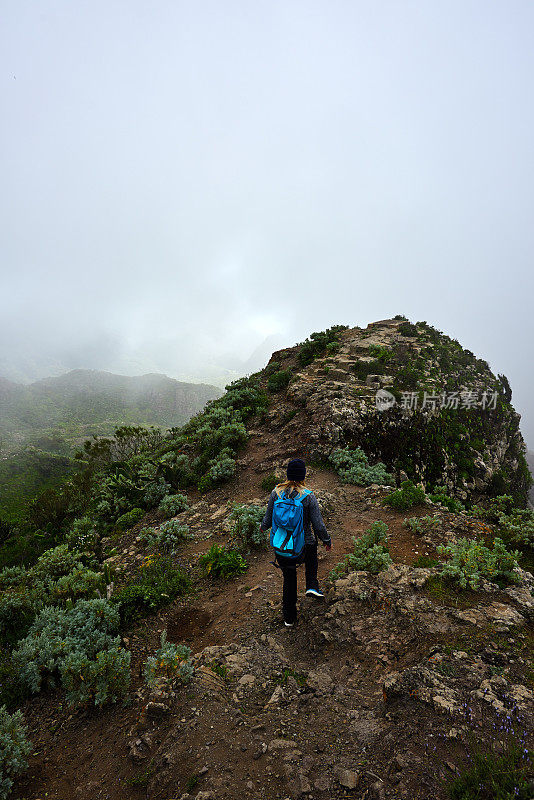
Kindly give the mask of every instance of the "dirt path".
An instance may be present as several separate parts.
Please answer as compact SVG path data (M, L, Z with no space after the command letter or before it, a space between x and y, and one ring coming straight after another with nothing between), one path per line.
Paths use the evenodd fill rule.
M350 641L328 639L332 625L330 601L316 602L303 597L302 574L299 578L299 626L290 632L283 627L281 613L281 573L271 565L271 552L251 553L247 573L228 583L200 583L194 595L169 606L125 634L132 657L132 706L73 712L66 708L59 692L38 697L26 703L23 709L37 753L30 758L30 770L13 795L21 800L70 800L82 798L174 800L190 790L191 798L206 790L205 800L306 797L318 800L349 796L339 781L332 778L335 765L358 772L358 784L351 798L445 798L438 779L448 772L442 764L464 758L463 746L455 738L445 738L443 718L424 705L397 711L384 709L382 682L389 673L418 663L434 641L409 615L393 617L377 598L353 607ZM382 519L389 527L391 556L396 563L411 564L420 556L435 553L403 524L404 515L387 511L373 502L373 490L342 485L333 471L310 469L309 484L317 493L332 496L325 522L334 542L330 553L319 550L319 579L323 582L330 571L352 548L352 537L362 534L374 520ZM187 644L195 654L207 647L236 648L229 654L219 656L244 664L217 692L198 683L180 691L169 713L147 725L142 722L140 665L158 646L160 632L166 628L169 640ZM223 543L229 536L221 527L222 516L211 518L228 501L250 502L255 498L268 499L259 486L268 469L258 469L266 460L265 448L253 444L246 450L240 475L231 483L205 496L206 506L195 523L195 539L185 545L181 559L192 562L215 541ZM138 735L146 736L146 754L132 760L131 745ZM444 734L432 759L428 760L428 740L434 731ZM400 753L406 762L386 780L392 759ZM285 699L269 707L269 697L283 686ZM300 689L297 680L302 673L314 688ZM294 454L290 451L278 461L280 467ZM134 534L124 539L124 547L133 545ZM202 499L191 492L191 503Z

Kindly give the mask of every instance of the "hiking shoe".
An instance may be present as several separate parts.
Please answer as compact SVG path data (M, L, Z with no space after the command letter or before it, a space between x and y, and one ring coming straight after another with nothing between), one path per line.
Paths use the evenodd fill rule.
M311 588L306 590L305 594L309 596L312 596L320 599L324 599L325 596L319 588Z
M294 627L295 623L293 622L288 622L284 621L284 625L287 627Z

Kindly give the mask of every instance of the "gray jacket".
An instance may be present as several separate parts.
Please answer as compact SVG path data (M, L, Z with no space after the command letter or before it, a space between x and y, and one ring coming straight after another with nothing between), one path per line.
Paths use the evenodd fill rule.
M304 498L302 502L303 510L303 522L306 544L316 544L318 536L324 544L331 544L331 538L326 529L319 507L317 499L312 492ZM266 513L261 524L261 529L265 531L272 527L272 517L274 501L278 498L277 490L273 490L270 496ZM294 487L288 497L296 497L297 491Z

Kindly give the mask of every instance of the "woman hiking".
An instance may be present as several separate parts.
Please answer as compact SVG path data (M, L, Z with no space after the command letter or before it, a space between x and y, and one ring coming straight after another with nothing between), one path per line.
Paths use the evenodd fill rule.
M287 480L277 485L271 493L266 513L260 525L260 530L264 532L271 528L273 520L273 509L275 501L280 498L302 498L303 521L305 546L302 554L297 560L276 554L276 560L283 573L283 619L286 627L293 627L297 619L297 575L296 566L305 562L306 595L318 598L325 598L320 589L317 577L318 560L317 555L318 537L328 552L331 548L331 538L326 529L316 497L305 485L306 466L302 459L293 459L287 465Z

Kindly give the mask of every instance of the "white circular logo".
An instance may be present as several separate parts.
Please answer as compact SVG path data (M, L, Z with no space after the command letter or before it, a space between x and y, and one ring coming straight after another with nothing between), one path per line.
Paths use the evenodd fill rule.
M392 407L396 402L394 395L390 392L384 389L380 389L376 392L375 399L376 406L379 411L382 411Z

